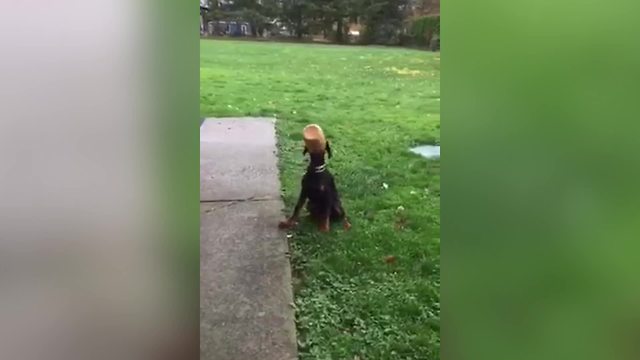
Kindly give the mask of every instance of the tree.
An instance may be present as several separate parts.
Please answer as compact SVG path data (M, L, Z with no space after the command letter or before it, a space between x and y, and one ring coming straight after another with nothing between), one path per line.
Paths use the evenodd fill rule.
M313 16L313 11L316 7L313 3L314 0L282 0L282 8L281 17L288 27L294 30L296 37L300 39L304 35L309 33L309 21Z
M317 25L325 34L330 33L334 35L334 40L339 43L345 42L346 38L345 36L348 31L348 24L350 20L357 18L359 6L358 0L314 0L313 2L315 9L314 16L314 20ZM334 25L335 27L335 33L333 33Z
M393 44L398 44L399 40L399 36L403 27L403 22L406 17L408 8L408 0L364 0L362 9L361 9L365 26L365 32L363 37L364 43Z
M252 35L256 36L269 26L273 20L278 19L290 29L298 39L308 34L317 34L322 33L339 43L346 42L350 23L356 20L364 26L362 37L363 43L392 44L399 44L401 35L405 24L405 20L424 11L439 10L439 0L236 0L232 1L212 2L207 16L209 19L245 21L250 24Z

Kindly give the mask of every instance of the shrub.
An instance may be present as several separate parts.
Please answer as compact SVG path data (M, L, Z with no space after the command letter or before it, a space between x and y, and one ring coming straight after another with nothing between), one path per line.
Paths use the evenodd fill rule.
M440 35L440 16L424 16L416 19L412 19L408 25L408 41L412 41L414 45L423 46L429 46L434 35Z

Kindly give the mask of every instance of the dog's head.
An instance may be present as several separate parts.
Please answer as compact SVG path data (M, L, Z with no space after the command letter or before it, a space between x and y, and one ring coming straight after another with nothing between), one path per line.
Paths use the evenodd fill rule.
M329 160L332 156L332 153L330 143L327 139L326 141L325 150L325 152L328 156ZM304 146L303 153L303 155L306 155L308 153L309 153L307 146ZM324 158L324 154L322 154L323 156Z
M305 146L303 151L303 155L310 154L312 158L316 160L320 158L324 160L324 154L327 153L330 159L332 155L331 150L328 140L326 138L322 129L319 125L315 124L309 124L304 128L302 133Z

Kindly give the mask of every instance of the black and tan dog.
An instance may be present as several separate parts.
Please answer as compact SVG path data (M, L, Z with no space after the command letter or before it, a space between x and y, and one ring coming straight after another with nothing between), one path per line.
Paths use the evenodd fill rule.
M321 128L317 125L312 124L304 127L303 134L305 145L303 155L309 153L310 161L307 170L302 179L300 195L291 217L279 224L279 228L291 228L297 224L301 210L305 203L312 219L316 222L320 231L326 232L330 230L330 221L343 221L344 229L349 229L351 226L343 209L334 178L330 172L326 169L325 154L331 159L331 149L329 143L325 138Z

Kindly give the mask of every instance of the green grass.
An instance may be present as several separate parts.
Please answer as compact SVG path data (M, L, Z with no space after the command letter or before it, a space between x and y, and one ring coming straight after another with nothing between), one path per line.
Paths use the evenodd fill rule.
M440 310L440 190L439 161L427 160L406 151L412 145L440 143L440 54L401 49L202 40L201 44L200 93L201 115L206 116L276 116L283 197L289 212L298 195L300 179L306 165L302 152L301 130L308 123L320 123L331 143L334 154L328 165L334 175L354 228L345 233L338 225L330 234L321 234L305 223L292 235L291 242L300 359L437 359L440 346L439 326ZM389 264L383 260L392 254L397 260Z

